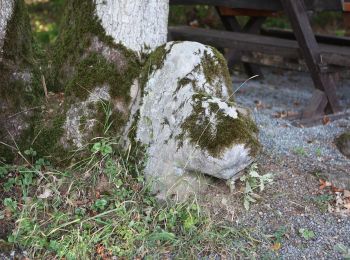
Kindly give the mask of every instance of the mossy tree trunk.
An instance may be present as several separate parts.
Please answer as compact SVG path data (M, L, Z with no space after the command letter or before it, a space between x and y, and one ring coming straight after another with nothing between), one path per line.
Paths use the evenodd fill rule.
M12 147L16 147L24 131L28 128L29 122L35 111L36 107L40 107L40 96L42 96L43 90L38 83L40 79L40 72L35 56L29 19L25 4L23 0L0 0L0 126L0 140L2 144L0 147L0 158L7 160L13 159Z
M23 0L0 0L0 47L1 51L0 70L0 92L1 112L0 123L5 126L0 131L1 142L0 157L6 161L13 160L13 155L31 147L41 155L52 155L59 158L61 153L67 149L80 147L93 136L104 135L103 115L104 116L102 100L109 104L112 113L110 117L113 122L110 133L117 135L125 132L126 124L136 111L132 106L140 95L139 77L145 54L166 42L167 30L168 0L129 1L125 0L72 0L66 1L58 38L49 57L40 56L37 48L33 48L33 41L27 11ZM38 58L43 64L38 65Z

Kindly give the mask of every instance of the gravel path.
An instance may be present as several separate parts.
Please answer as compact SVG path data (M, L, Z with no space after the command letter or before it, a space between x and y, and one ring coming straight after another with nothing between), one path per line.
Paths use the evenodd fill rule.
M238 228L247 228L258 242L255 248L249 244L245 251L243 245L233 245L233 254L237 254L241 257L264 259L344 259L345 254L336 248L343 246L350 251L350 216L343 216L328 212L328 201L325 200L333 193L319 189L319 180L317 176L325 176L334 181L343 182L345 178L350 184L350 160L345 157L338 151L333 142L334 138L350 127L350 118L348 118L309 128L301 128L293 126L289 121L282 118L275 118L284 111L296 112L301 110L308 102L313 88L312 81L306 73L273 71L273 69L264 69L265 78L261 80L250 81L236 95L236 100L240 105L251 108L260 130L260 138L265 150L258 161L261 172L274 172L275 183L262 193L263 198L261 202L254 205L248 212L243 209L241 193L230 195L221 183L211 189L206 202L211 211L218 216L218 221L223 216L232 222L232 226ZM340 82L338 90L342 107L350 108L350 80L346 79ZM280 249L274 250L270 247L276 242L272 236L284 229ZM315 237L309 240L302 237L299 229L306 229L314 232ZM236 88L245 80L246 75L234 75L234 84Z

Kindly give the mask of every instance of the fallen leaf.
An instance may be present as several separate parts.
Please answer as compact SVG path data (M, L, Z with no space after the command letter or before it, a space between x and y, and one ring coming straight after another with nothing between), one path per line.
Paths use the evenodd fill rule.
M324 116L322 120L323 125L326 125L330 123L330 118L328 116Z
M344 190L345 189L341 189L336 187L332 185L331 186L332 192L336 193L337 192L343 192Z
M320 183L320 185L319 189L321 190L325 188L326 187L330 187L333 185L331 183L322 179L319 179Z
M274 243L271 247L271 248L273 251L277 251L280 250L281 246L281 243L278 242Z

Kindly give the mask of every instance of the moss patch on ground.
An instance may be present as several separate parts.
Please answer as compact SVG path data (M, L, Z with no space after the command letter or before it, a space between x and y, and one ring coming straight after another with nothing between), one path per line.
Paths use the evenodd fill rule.
M224 152L225 148L229 148L233 144L245 144L250 150L250 155L255 156L260 149L260 145L257 138L258 129L254 122L248 117L238 112L238 119L233 119L218 108L220 107L215 103L210 103L210 114L215 116L217 122L212 122L210 116L205 114L205 109L201 104L211 98L202 92L193 96L193 113L186 119L182 125L183 132L188 134L190 139L193 144L198 144L202 149L206 150L214 157L219 157ZM184 135L178 138L183 139Z

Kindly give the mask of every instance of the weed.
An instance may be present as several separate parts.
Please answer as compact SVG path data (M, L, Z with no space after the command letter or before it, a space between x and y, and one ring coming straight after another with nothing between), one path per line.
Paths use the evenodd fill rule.
M17 209L17 202L11 198L5 198L3 202L4 205L6 209L10 210L11 212L15 212Z
M300 228L299 231L300 236L304 238L305 240L309 240L315 238L315 233L311 230L306 229L302 228Z
M118 149L117 141L110 138L100 137L94 139L92 143L85 147L86 158L65 169L57 169L43 158L37 158L34 149L27 151L23 160L23 165L2 166L1 173L6 180L7 185L15 189L20 188L23 194L19 201L12 197L5 198L2 204L12 213L3 216L11 219L16 224L7 241L17 247L25 248L31 258L38 259L60 258L77 259L106 258L106 255L129 258L161 258L173 253L178 258L192 258L217 252L226 252L233 248L226 241L247 241L250 248L255 242L246 231L241 231L218 222L214 223L207 212L202 209L195 198L181 203L167 203L161 206L150 192L142 174L143 160L135 160L132 153ZM248 254L242 246L237 254Z
M293 152L297 155L299 156L303 156L303 157L307 156L307 154L304 148L302 147L296 147Z
M323 212L327 212L329 203L335 200L334 195L328 194L323 194L321 195L315 196L311 196L305 197L305 199L312 202Z
M249 210L250 206L250 204L255 202L261 197L253 191L259 189L261 193L265 188L265 185L273 182L273 175L270 173L264 175L260 175L258 172L258 168L256 163L253 163L249 169L247 174L241 177L240 180L245 183L244 196L244 206L246 210Z
M348 260L350 259L350 248L340 243L335 245L334 249L342 255L343 259Z
M279 243L283 243L282 242L283 237L287 234L287 227L285 226L283 226L279 228L274 232L273 236L275 241L275 242Z
M320 148L317 148L315 152L317 157L321 157L322 156L322 152Z

